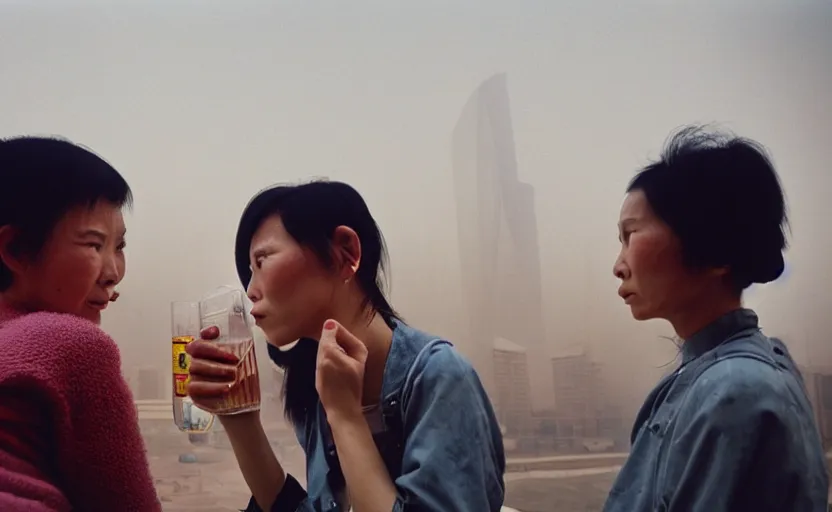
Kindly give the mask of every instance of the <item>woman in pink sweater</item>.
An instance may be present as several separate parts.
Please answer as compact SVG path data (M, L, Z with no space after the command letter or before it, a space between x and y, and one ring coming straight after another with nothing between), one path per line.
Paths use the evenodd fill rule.
M151 512L161 510L151 478L132 396L121 374L120 356L116 344L98 326L102 312L118 295L115 289L125 272L123 208L132 201L129 186L114 168L86 149L63 140L25 137L0 141L0 511L128 511Z

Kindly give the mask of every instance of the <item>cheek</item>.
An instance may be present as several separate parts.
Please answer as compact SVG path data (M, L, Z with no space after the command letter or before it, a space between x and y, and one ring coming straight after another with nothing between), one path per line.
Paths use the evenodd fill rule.
M275 302L307 302L312 297L318 294L320 286L320 273L317 267L299 252L279 256L266 268L260 285L265 287L267 296Z
M36 293L49 297L48 302L61 302L72 303L85 300L95 283L99 270L95 260L81 251L66 253L59 257L46 260L32 270L36 277L37 288Z
M681 261L675 249L660 240L645 238L634 242L631 246L628 257L628 262L634 276L641 286L662 287L663 283L670 284L675 278L681 268Z

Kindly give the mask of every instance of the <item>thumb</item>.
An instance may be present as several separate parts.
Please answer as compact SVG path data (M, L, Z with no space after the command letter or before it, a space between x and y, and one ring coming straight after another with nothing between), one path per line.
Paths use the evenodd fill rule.
M367 349L364 343L356 337L343 326L336 321L329 319L324 324L324 331L322 335L322 341L325 336L332 336L336 344L343 349L348 356L362 363L366 363L367 353Z

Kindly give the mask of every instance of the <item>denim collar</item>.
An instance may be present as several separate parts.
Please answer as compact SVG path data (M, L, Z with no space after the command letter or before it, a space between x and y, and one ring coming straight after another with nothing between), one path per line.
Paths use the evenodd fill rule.
M741 308L726 314L702 329L685 341L682 346L683 364L688 362L700 356L742 332L759 329L757 316L753 310Z

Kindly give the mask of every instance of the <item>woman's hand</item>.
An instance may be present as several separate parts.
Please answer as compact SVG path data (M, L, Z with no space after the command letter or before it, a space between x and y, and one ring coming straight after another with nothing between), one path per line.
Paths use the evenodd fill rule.
M244 478L256 501L263 510L270 510L286 480L286 476L271 447L260 420L259 411L237 414L216 416L222 423ZM237 366L239 359L231 353L224 350L214 341L220 336L218 327L210 327L203 330L200 334L201 339L194 341L187 345L186 350L191 357L190 370L190 380L187 390L188 394L196 405L209 412L214 411L237 383Z
M330 423L343 419L352 420L362 417L362 398L364 374L367 357L367 348L362 342L334 320L327 320L324 324L317 355L316 386L320 399Z
M190 369L190 380L187 387L188 396L193 400L194 404L206 411L211 412L215 411L220 402L227 396L237 382L237 365L239 361L235 355L221 348L214 340L218 338L220 333L218 327L208 327L199 334L201 338L190 343L186 346L186 352L191 356Z

